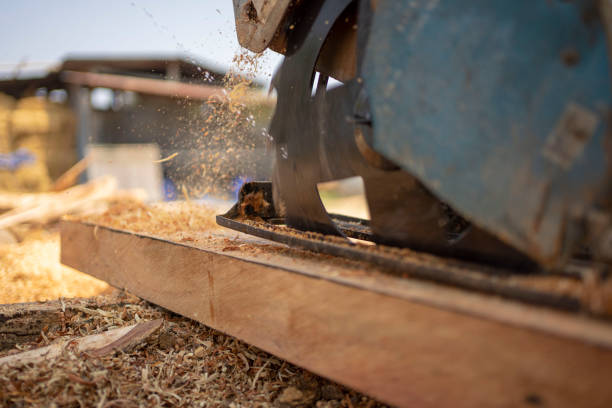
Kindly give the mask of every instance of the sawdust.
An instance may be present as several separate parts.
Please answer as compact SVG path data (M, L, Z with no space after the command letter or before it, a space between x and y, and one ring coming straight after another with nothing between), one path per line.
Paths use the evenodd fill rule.
M207 231L221 228L215 222L216 209L205 205L189 201L180 201L148 205L133 201L123 201L113 205L103 213L80 217L74 217L69 219L92 223L111 228L125 230L131 232L163 237L169 237L178 233L187 233L191 231Z
M362 251L372 252L401 261L406 261L410 260L421 267L429 267L450 268L462 274L477 279L487 279L508 288L513 287L529 290L534 290L544 294L552 294L577 300L581 305L583 311L601 316L612 316L612 276L605 279L593 278L596 274L584 274L584 276L565 276L557 274L530 274L514 273L510 269L500 270L484 265L471 264L451 259L441 259L433 255L414 251L407 248L400 248L381 245L370 245L357 242L348 243L344 238L326 235L314 232L304 232L292 229L284 225L272 225L253 218L240 221L259 228L307 240L324 241L339 246L350 248L358 248ZM258 245L250 245L245 249L238 244L239 240L234 240L234 245L229 246L230 250L238 249L253 252ZM363 270L365 263L354 261L352 265L356 274ZM307 257L308 251L293 250L292 257ZM327 255L330 266L340 258ZM405 271L399 275L406 278L412 277L410 271ZM271 251L271 248L260 248L259 252ZM398 275L390 270L385 271ZM342 259L345 264L348 260ZM283 251L281 248L275 251Z
M270 213L274 213L273 212L272 204L265 200L264 195L262 191L247 193L240 202L238 206L238 212L240 217L251 217L255 215Z
M234 237L228 238L228 234L233 234L231 230L219 226L215 220L216 215L223 212L216 208L194 202L184 201L147 205L137 202L124 201L116 203L103 213L91 215L65 217L69 220L94 224L98 226L111 228L163 239L186 243L196 247L205 247L210 250L231 251L237 250L251 254L263 254L280 253L288 255L294 258L324 257L332 259L335 257L292 248L274 243L246 242L240 238L246 236L235 232Z
M510 282L516 284L517 286L521 286L550 293L555 293L562 296L566 296L581 299L584 295L584 286L582 281L575 278L559 276L537 276L539 275L523 276L518 275L510 278Z
M100 294L109 288L107 284L61 264L59 260L60 250L60 240L59 233L37 230L29 233L21 243L0 244L0 304L35 301L41 301L63 297L92 296Z
M161 331L127 353L119 352L98 358L77 354L68 348L58 360L31 364L17 369L0 366L0 406L38 406L147 407L151 406L178 407L204 406L245 407L376 407L383 406L369 398L323 379L229 336L130 296L120 296L114 305L105 300L100 307L74 308L67 307L62 317L65 324L52 330L44 330L37 341L20 345L21 351L43 346L63 337L82 336L136 323L143 320L164 319ZM19 350L13 349L0 355L12 354Z
M234 57L233 64L220 82L223 90L223 96L211 96L201 109L197 110L187 121L186 129L199 129L188 138L189 147L179 145L177 136L176 148L197 151L197 155L180 161L178 172L184 175L177 188L184 196L201 197L208 195L227 197L229 192L237 190L241 181L254 178L261 174L266 148L267 141L265 127L269 121L272 111L271 102L260 98L249 98L255 93L254 81L260 69L259 61L264 54L254 54L244 50ZM180 133L176 135L184 139Z

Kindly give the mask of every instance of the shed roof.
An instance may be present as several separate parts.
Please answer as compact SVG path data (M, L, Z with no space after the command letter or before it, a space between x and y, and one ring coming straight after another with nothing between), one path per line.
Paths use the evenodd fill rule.
M91 72L160 79L165 79L171 74L178 72L181 76L172 79L176 81L198 84L220 83L225 71L215 64L201 63L191 58L180 56L132 56L68 55L61 64L52 69L37 76L26 78L9 78L0 80L0 92L17 97L34 92L38 88L45 87L49 89L59 89L67 87L62 74L67 71L76 72Z

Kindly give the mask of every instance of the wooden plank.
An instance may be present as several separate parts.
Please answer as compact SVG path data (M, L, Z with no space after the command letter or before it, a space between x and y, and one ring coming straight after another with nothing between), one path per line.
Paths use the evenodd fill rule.
M175 312L189 317L255 345L269 352L321 375L398 406L422 407L527 406L534 404L545 406L610 406L612 402L612 349L610 324L585 318L513 304L509 302L398 278L380 278L358 274L353 278L329 257L297 256L295 252L267 251L256 256L236 252L226 245L178 243L66 220L62 225L62 262ZM502 318L494 319L498 310ZM538 318L546 322L537 326ZM510 319L511 311L519 314Z

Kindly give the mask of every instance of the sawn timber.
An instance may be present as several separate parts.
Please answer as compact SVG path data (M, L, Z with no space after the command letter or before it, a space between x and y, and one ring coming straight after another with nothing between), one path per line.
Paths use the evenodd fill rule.
M257 251L244 251L244 245L261 245L263 240L228 232L216 233L219 240L231 240L232 245L212 245L209 240L180 242L74 221L61 221L62 262L156 304L238 338L323 376L356 389L393 405L415 407L529 406L535 402L544 406L609 406L612 402L612 326L608 321L532 306L416 280L389 275L363 265L344 263L333 257L267 244Z

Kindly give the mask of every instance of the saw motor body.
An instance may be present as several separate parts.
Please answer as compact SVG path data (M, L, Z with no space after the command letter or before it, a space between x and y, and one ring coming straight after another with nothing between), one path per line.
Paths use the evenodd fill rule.
M612 258L610 109L612 105L607 31L609 1L554 1L422 0L413 1L369 0L297 1L281 0L234 0L238 37L242 45L256 52L269 48L286 55L271 84L277 90L277 106L270 128L276 152L272 192L275 211L289 228L346 238L346 231L325 211L316 184L359 175L363 180L371 218L369 226L373 242L475 261L514 266L537 264L547 268L561 267L574 257L607 262ZM342 83L330 88L330 77Z

